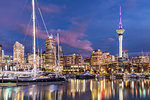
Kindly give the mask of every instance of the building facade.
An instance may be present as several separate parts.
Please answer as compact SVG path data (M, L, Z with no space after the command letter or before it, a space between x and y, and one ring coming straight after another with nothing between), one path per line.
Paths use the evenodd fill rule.
M79 70L84 68L83 64L83 60L81 55L75 54L71 54L73 55L64 55L60 58L62 59L60 60L62 64L60 65L63 65L63 69L65 70L72 71L79 71Z
M101 50L99 49L92 51L91 56L91 65L94 66L98 66L102 64L103 64L103 55Z
M103 65L106 64L111 63L115 61L115 56L109 54L111 53L107 52L103 52L102 56L103 54L102 60L103 58Z
M20 43L17 41L16 41L13 47L13 62L16 63L20 63L18 64L24 63L24 45Z
M145 63L149 64L150 62L150 56L137 56L135 57L130 57L129 60L130 63L133 64Z
M123 58L128 58L128 50L123 50L122 54Z
M90 70L91 62L91 58L89 57L85 58L83 60L83 65L85 66L85 70Z
M63 55L63 64L64 66L67 65L71 66L76 65L82 65L82 56L77 54L74 54L70 55Z
M27 63L31 66L29 67L33 68L33 54L28 54L27 57ZM36 53L36 65L38 69L40 66L40 59L41 61L39 54Z
M55 62L56 58L55 53L56 55L55 51L56 53L55 42L55 37L51 34L47 40L46 38L46 43L45 56L45 63L47 67L51 67L55 66Z

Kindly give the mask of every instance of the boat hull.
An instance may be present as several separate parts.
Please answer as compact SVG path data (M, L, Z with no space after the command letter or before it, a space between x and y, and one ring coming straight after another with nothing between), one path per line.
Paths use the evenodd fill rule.
M4 80L0 79L0 83L24 83L37 82L58 82L65 81L65 79L63 78L46 78L42 79L17 79L19 80L15 79L2 79Z

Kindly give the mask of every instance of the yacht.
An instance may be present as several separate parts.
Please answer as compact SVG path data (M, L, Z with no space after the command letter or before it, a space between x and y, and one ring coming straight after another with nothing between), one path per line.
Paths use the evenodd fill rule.
M85 72L85 73L78 75L76 75L76 78L79 79L94 79L95 77L95 75L88 73L90 72Z

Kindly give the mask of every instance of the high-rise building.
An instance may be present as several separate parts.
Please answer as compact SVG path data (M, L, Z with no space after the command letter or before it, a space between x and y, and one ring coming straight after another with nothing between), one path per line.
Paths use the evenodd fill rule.
M103 55L101 50L99 49L92 51L91 58L91 65L94 66L92 65L97 66L98 64L98 66L102 64L103 62Z
M13 47L13 62L18 63L24 63L24 45L20 43L17 41L16 41Z
M55 42L55 37L51 34L48 38L47 40L46 38L46 43L45 56L45 60L46 66L53 67L51 66L55 66L55 57L56 59L55 54L56 54L55 51L56 53Z
M119 57L122 58L122 46L123 34L125 30L123 29L122 25L121 12L121 5L120 7L120 16L119 29L116 30L117 34L118 32L119 40Z
M62 64L63 66L64 71L65 70L76 71L78 70L79 72L79 70L84 68L83 64L83 60L81 55L77 54L74 54L70 55L63 55L62 58L64 58L60 60L64 63ZM63 60L64 61L62 61L62 60Z

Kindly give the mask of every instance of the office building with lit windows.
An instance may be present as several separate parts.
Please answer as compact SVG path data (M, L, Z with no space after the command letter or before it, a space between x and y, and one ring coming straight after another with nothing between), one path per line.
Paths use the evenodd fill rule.
M91 65L94 66L98 66L102 64L103 62L103 54L101 50L99 49L92 51L91 56Z
M55 54L56 50L55 45L55 38L52 34L46 39L46 43L45 54L45 63L47 67L51 67L55 66L55 59L56 57L55 56L56 52Z
M18 64L24 63L24 45L20 43L17 41L16 41L13 47L13 62L16 63L20 63Z

